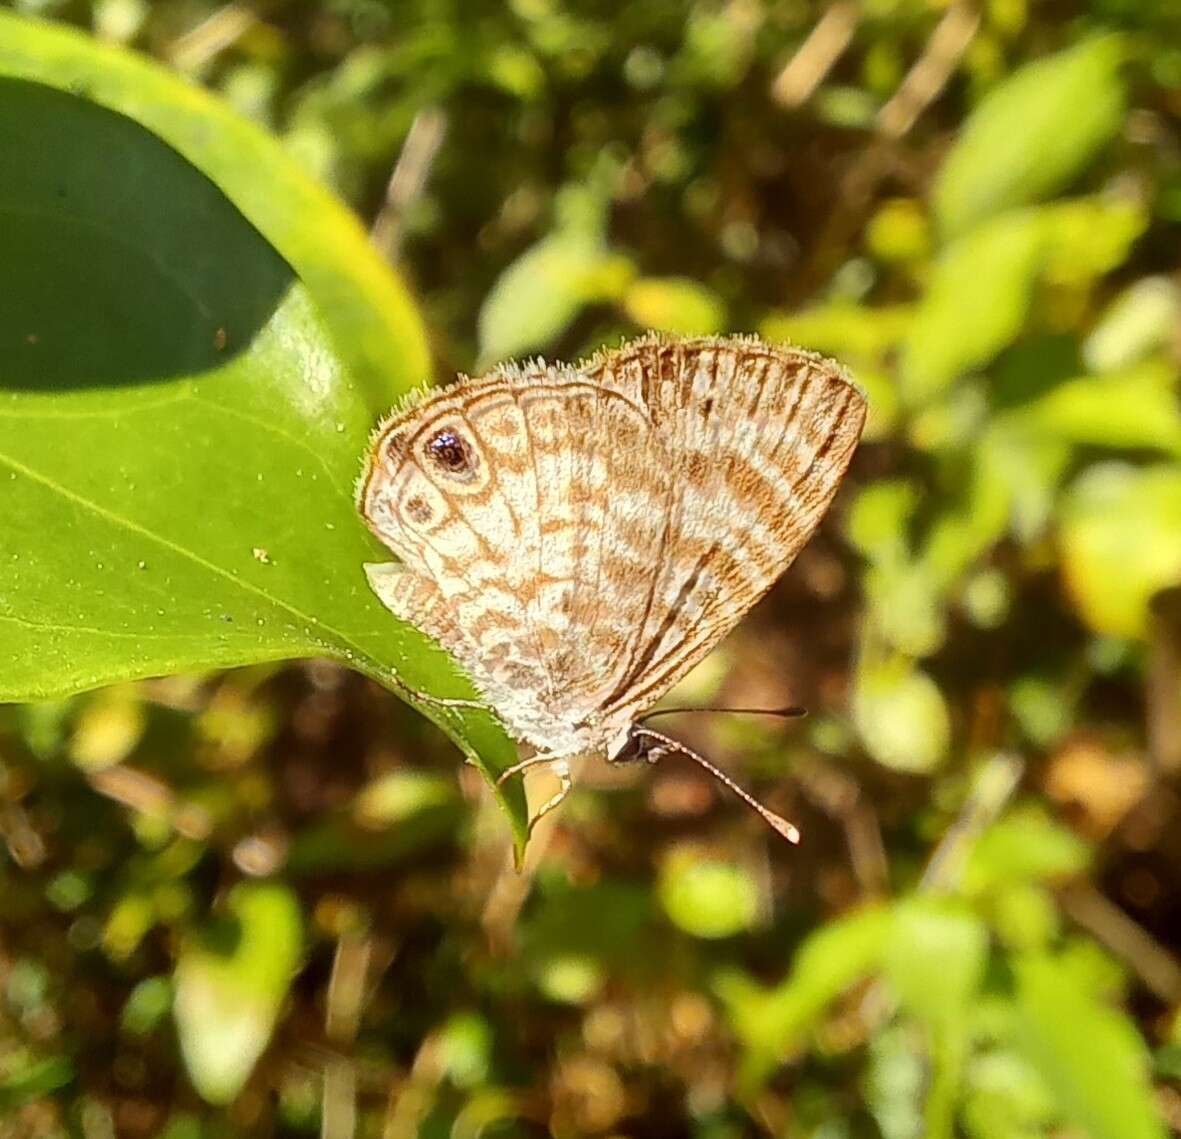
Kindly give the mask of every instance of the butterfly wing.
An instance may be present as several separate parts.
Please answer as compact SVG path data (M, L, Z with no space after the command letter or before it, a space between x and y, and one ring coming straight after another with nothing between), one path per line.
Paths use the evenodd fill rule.
M395 416L378 431L360 490L360 508L370 527L403 563L370 569L371 584L394 614L421 627L454 655L515 735L552 754L568 754L602 746L598 708L627 665L626 648L646 616L647 580L654 575L666 536L672 469L665 446L642 408L619 392L603 387L575 371L537 367L503 368L478 381L464 381Z
M651 337L605 354L583 369L590 378L644 407L675 465L657 572L651 579L643 619L634 627L612 690L602 695L602 716L613 723L627 723L648 708L718 643L787 568L814 531L831 502L859 440L866 413L865 397L837 364L807 352L735 338L674 341Z

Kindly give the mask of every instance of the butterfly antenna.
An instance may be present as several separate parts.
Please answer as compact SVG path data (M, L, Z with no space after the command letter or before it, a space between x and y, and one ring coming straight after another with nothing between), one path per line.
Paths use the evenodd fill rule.
M660 751L679 753L693 760L743 801L783 838L790 843L798 845L802 839L798 828L759 802L712 762L686 745L662 733L638 726L634 731L634 736L647 738L657 742Z
M726 706L679 706L659 708L647 712L637 718L636 723L641 725L658 716L682 713L728 713L746 715L763 715L786 719L807 716L806 708L792 705L781 708L737 708Z

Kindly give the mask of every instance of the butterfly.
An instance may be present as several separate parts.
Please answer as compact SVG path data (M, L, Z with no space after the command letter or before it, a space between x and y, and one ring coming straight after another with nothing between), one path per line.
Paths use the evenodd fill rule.
M828 509L860 438L868 404L842 366L808 351L745 337L679 339L650 335L571 366L541 361L498 365L485 375L416 397L385 419L373 436L358 492L358 508L372 532L400 561L365 566L372 590L394 614L424 631L454 656L511 734L536 751L504 776L539 762L550 763L562 783L534 820L554 807L570 788L569 763L575 756L596 755L617 762L687 749L643 724L642 716L729 632L793 561ZM701 757L689 751L794 842L796 829L758 804Z

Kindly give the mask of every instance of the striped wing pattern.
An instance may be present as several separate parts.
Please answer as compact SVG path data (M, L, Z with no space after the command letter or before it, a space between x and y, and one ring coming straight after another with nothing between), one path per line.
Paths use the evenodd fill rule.
M836 365L808 353L738 338L671 341L652 336L573 368L534 365L501 367L482 379L463 381L394 416L378 430L360 490L360 509L373 530L402 563L369 568L371 584L392 612L422 628L454 655L513 733L552 757L611 750L620 733L715 645L783 572L814 530L835 492L859 437L865 413L864 398Z
M667 539L651 582L651 603L645 621L634 630L625 682L604 702L604 713L632 722L702 658L775 583L809 539L830 505L860 437L867 408L862 394L833 363L806 352L737 339L676 341L649 339L603 357L589 374L605 385L637 394L676 463Z

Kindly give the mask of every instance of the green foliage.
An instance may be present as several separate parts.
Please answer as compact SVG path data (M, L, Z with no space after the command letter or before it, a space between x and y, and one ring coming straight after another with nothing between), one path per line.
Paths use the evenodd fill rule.
M969 369L988 363L999 351L1013 341L1025 323L1043 247L1043 232L1034 213L1018 212L983 223L950 245L933 268L932 275L903 346L899 382L904 400L913 406L928 402Z
M1122 121L1124 95L1118 69L1126 50L1117 36L1104 36L1083 41L1069 50L1025 65L991 90L969 117L937 177L933 191L933 204L941 230L948 235L961 233L994 213L1044 197L1068 185L1075 175L1118 130Z
M1133 637L1145 634L1150 600L1159 590L1175 584L1181 577L1181 469L1171 464L1138 468L1114 462L1091 467L1075 482L1063 504L1061 534L1064 578L1082 615L1099 632Z
M1167 5L1093 3L1073 13L1015 2L945 7L848 6L735 3L597 5L582 0L196 5L183 0L13 0L0 22L0 697L39 701L0 709L0 1132L228 1139L241 1135L774 1134L992 1139L1161 1135L1177 1065L1176 799L1157 769L1170 761L1168 599L1181 580L1176 258L1181 182L1170 125L1181 68ZM520 785L500 805L433 726L382 689L470 693L444 654L374 601L360 569L383 554L356 518L351 492L371 425L411 386L522 354L572 360L647 328L694 333L754 330L840 358L872 402L866 439L832 515L794 570L675 699L752 708L800 700L813 714L793 726L751 717L685 719L694 744L802 827L803 845L785 849L683 764L608 776L590 765L522 878L510 868L501 805L523 837ZM490 777L514 752L491 718L424 708Z
M673 851L663 865L658 889L663 906L673 923L691 935L707 939L730 937L750 928L757 917L758 899L755 884L743 869L701 857L691 851Z
M238 1095L267 1044L303 951L299 902L289 889L276 885L241 883L228 894L226 921L205 932L201 942L188 945L181 952L176 963L174 1007L181 1051L194 1086L209 1103L226 1104Z
M1059 959L1032 954L1016 966L1018 1027L1026 1052L1068 1117L1096 1139L1153 1139L1166 1135L1147 1092L1147 1055L1142 1042L1122 1017L1103 1006L1097 994L1086 990Z

